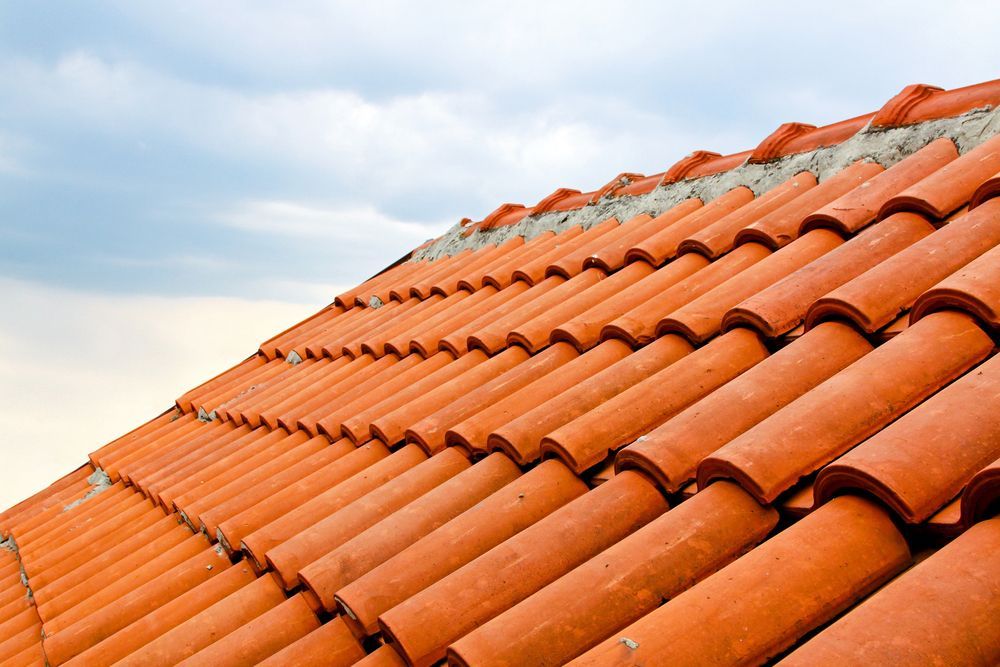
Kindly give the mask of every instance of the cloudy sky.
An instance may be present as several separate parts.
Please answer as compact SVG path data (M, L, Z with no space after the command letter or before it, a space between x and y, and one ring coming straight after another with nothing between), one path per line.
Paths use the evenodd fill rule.
M872 111L908 83L925 82L949 88L995 78L1000 57L992 2L778 3L551 2L443 3L415 9L403 2L19 3L0 0L0 454L6 472L0 507L12 504L83 462L86 453L161 411L182 391L248 355L263 340L465 216L478 220L502 202L534 203L559 186L594 189L621 171L658 173L695 148L729 152L750 148L785 120L821 124Z

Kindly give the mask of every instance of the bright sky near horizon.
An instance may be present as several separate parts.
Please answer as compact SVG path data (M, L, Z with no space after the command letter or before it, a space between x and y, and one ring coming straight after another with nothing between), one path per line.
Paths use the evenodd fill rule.
M0 491L0 510L43 487L85 461L86 454L165 409L178 394L250 354L260 341L329 302L337 291L357 283L464 216L479 220L502 202L534 203L558 187L593 189L622 171L658 173L695 148L729 153L752 147L784 121L825 124L875 110L906 84L920 82L951 88L996 78L1000 55L994 2L688 3L509 2L412 4L400 2L168 2L19 3L0 0L0 460L7 475Z

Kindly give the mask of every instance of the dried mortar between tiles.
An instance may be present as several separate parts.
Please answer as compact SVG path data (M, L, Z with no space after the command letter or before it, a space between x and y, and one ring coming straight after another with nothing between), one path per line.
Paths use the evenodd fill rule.
M623 223L642 212L655 217L690 197L699 197L706 203L739 186L747 186L758 196L803 171L811 171L821 182L857 160L871 160L888 168L937 138L947 137L955 141L961 155L1000 132L1000 110L984 107L956 117L891 128L872 128L868 125L850 138L839 144L781 158L761 164L744 164L725 172L663 185L644 195L627 195L606 197L595 204L568 211L559 211L527 216L516 224L463 236L465 229L457 224L430 245L414 253L412 260L436 260L468 248L477 249L489 243L500 244L520 234L528 240L546 231L560 232L578 223L586 229L613 216Z

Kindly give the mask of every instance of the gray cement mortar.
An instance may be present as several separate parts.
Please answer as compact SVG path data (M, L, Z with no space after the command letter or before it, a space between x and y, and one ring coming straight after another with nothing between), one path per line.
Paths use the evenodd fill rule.
M87 478L87 482L93 486L82 497L70 503L63 508L63 512L67 511L85 502L91 498L103 492L112 486L112 482L109 476L100 467Z
M570 211L552 212L525 218L517 224L464 236L464 229L457 224L434 242L414 253L412 260L432 260L451 255L467 248L477 249L490 243L499 244L519 235L528 240L548 230L557 232L578 224L586 229L611 217L623 222L642 213L657 216L687 198L698 197L707 202L738 186L747 186L758 196L802 171L811 171L821 182L858 160L874 161L888 168L939 137L951 138L963 154L1000 132L1000 109L986 108L973 110L957 117L886 129L867 126L852 137L840 144L782 158L762 164L744 164L726 172L662 185L646 195L607 197L594 204Z

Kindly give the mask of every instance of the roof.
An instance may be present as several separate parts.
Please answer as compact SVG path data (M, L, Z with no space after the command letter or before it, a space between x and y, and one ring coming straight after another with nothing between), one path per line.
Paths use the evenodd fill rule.
M418 665L627 664L998 664L1000 658L1000 362L995 350L1000 318L1000 80L951 91L911 85L873 113L824 127L786 122L754 149L728 156L698 150L658 175L622 174L588 193L562 187L533 207L505 204L480 222L464 221L285 332L233 368L182 395L169 409L92 453L85 464L0 516L0 654L8 664Z

